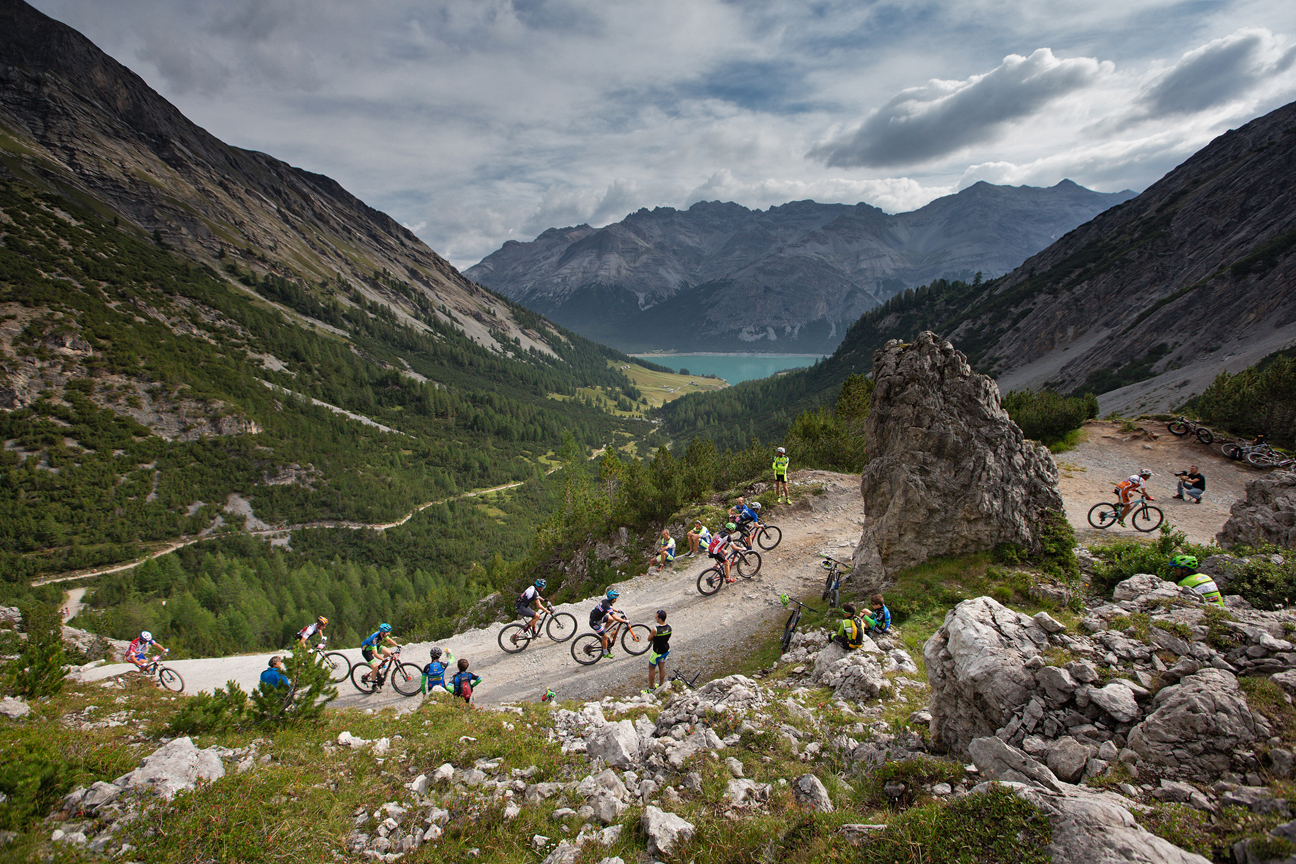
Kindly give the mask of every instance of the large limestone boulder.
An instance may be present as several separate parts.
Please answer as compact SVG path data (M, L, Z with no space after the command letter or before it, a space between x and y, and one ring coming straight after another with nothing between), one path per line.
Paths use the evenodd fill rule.
M200 780L214 781L224 776L225 770L216 748L198 749L188 736L172 740L144 759L139 767L113 781L114 785L126 791L153 792L169 800L178 792L194 789Z
M1043 512L1064 510L1057 488L1058 471L1047 448L1028 442L1000 405L997 385L989 377L973 373L964 355L929 332L920 333L913 343L889 342L873 356L875 387L865 433L872 455L863 472L861 486L867 519L854 559L854 579L859 591L867 593L883 586L894 572L937 555L958 555L991 549L1000 543L1015 542L1029 549L1039 548L1036 534Z
M675 814L664 811L649 804L644 810L640 821L642 830L647 836L647 850L649 854L665 859L673 858L681 847L691 841L695 832L694 825Z
M1146 760L1160 766L1169 773L1176 774L1188 771L1194 776L1212 776L1231 769L1231 756L1235 750L1244 750L1269 736L1270 728L1264 718L1250 709L1233 675L1221 670L1209 668L1183 678L1178 684L1164 688L1156 694L1153 712L1130 732L1128 746Z
M1216 535L1217 542L1226 549L1239 544L1258 548L1266 543L1289 549L1296 548L1296 473L1289 471L1276 471L1268 475L1249 481L1246 485L1246 498L1233 503L1230 518Z
M934 748L964 755L973 738L995 735L996 731L1009 723L1015 711L1027 702L1035 685L1034 674L1025 665L1049 644L1047 635L1031 617L1014 612L987 596L962 602L948 613L942 626L926 643L923 652L932 693L930 729Z

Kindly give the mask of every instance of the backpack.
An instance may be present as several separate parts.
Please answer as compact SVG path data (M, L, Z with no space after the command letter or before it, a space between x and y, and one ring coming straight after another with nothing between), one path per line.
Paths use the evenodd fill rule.
M717 532L711 539L707 547L708 554L717 554L727 541L727 536Z
M465 671L456 675L453 680L453 695L464 699L467 701L471 700L472 694L472 674Z
M844 634L846 641L847 647L851 649L857 649L862 645L864 628L861 620L857 617L849 619L850 629Z

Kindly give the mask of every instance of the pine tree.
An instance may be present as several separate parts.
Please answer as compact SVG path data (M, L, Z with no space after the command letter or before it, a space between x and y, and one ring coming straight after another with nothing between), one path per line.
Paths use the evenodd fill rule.
M16 659L10 662L5 676L10 690L30 699L54 695L62 689L65 674L63 669L65 659L60 616L53 606L34 602L23 610L22 625L27 638L22 651Z

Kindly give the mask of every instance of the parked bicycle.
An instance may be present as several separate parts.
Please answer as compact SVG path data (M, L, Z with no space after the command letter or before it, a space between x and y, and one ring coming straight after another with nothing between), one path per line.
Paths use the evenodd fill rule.
M617 637L620 636L622 648L628 655L637 656L644 654L651 647L653 630L649 625L643 624L624 625L619 621L614 623L607 633L609 648L616 644ZM572 644L571 653L576 662L582 665L591 665L598 662L605 654L601 637L598 633L581 634Z
M1190 432L1194 433L1198 440L1205 445L1210 445L1215 440L1211 430L1202 425L1183 416L1169 423L1167 428L1172 434L1182 437Z
M327 636L321 636L320 641L309 649L316 655L317 660L329 670L330 682L336 684L345 681L349 676L351 669L351 664L346 655L340 652L326 652L325 647L327 640Z
M145 674L151 676L156 674L160 683L165 689L175 692L182 692L184 688L184 683L180 674L169 667L160 665L161 657L154 657L150 663L141 670Z
M540 619L533 629L530 622L514 622L502 628L498 637L498 644L506 653L518 653L525 649L533 639L538 638L543 630L553 641L561 643L570 640L577 632L577 622L575 616L569 613L554 613L552 608L543 608L540 614Z
M1131 525L1140 532L1149 532L1159 528L1164 518L1164 514L1159 508L1151 504L1144 498L1134 503L1127 518L1131 520ZM1116 524L1124 506L1118 499L1114 504L1105 502L1093 506L1088 513L1088 521L1094 528L1105 529Z
M751 580L759 571L762 563L760 554L752 550L744 550L736 547L728 556L732 562L730 572ZM700 573L697 580L697 588L702 595L707 596L714 594L727 582L722 565L716 564ZM736 581L736 577L730 577L730 581Z
M401 650L398 645L379 665L375 671L370 666L362 661L357 663L351 668L350 677L353 684L362 694L370 694L380 691L389 675L394 689L403 696L411 696L419 694L422 689L422 670L417 665L410 663L401 663L399 659ZM366 680L366 673L371 676Z
M821 598L829 602L829 608L837 608L840 598L840 585L843 570L850 570L852 565L832 558L826 555L821 555L821 566L829 571Z
M1231 459L1241 461L1250 461L1250 457L1255 454L1280 458L1283 457L1266 442L1256 443L1236 440L1221 445L1221 453Z
M671 682L676 681L682 681L688 689L697 689L695 683L702 673L701 671L688 678L676 668L667 679Z
M812 608L785 593L780 595L780 601L785 608L794 603L797 607L792 611L785 625L781 642L781 653L786 653L802 617L803 612Z
M1254 467L1263 468L1289 468L1296 464L1296 457L1292 457L1273 451L1255 450L1247 453L1245 458L1248 463Z

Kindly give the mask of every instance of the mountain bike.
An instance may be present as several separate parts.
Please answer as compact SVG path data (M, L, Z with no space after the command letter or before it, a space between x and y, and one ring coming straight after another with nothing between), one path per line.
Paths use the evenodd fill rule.
M648 624L623 625L620 621L614 622L608 633L609 652L620 634L622 648L628 655L637 656L644 654L651 647L653 630ZM588 633L580 636L572 643L571 653L576 662L582 665L591 665L598 662L604 655L602 637L597 633Z
M752 530L746 535L746 540L750 549L753 542L766 552L778 546L781 541L781 529L776 526L758 521L752 526Z
M852 565L837 560L825 555L821 555L821 566L828 570L828 574L821 599L829 601L829 608L836 608L840 599L840 585L843 569L850 570Z
M794 634L798 626L804 611L812 608L785 593L779 596L783 606L787 607L791 604L796 604L796 607L791 613L785 625L781 642L781 654L788 650Z
M1282 458L1267 442L1258 443L1237 440L1220 445L1221 452L1227 457L1234 460L1248 460L1252 454L1259 454Z
M1199 441L1207 446L1214 442L1214 437L1211 430L1202 425L1183 416L1169 423L1167 428L1172 434L1182 437L1192 431Z
M542 629L553 641L561 643L570 640L577 632L577 622L575 616L569 613L554 613L552 608L541 609L541 619L533 629L529 622L515 622L502 628L497 640L501 649L508 653L517 653L525 649L532 639L538 638ZM543 621L548 616L548 622Z
M1144 498L1134 503L1129 514L1132 526L1140 532L1149 532L1159 528L1165 516L1159 508L1152 505ZM1116 524L1124 505L1118 500L1115 504L1104 502L1093 506L1088 514L1088 521L1094 528L1105 529Z
M760 555L753 550L743 550L736 547L727 555L732 561L731 570L744 578L751 579L759 572L762 563ZM709 596L716 593L726 582L723 565L716 564L699 574L697 581L697 588L702 595Z
M353 684L362 694L371 694L380 691L390 673L393 688L402 695L411 696L419 694L422 690L422 670L417 665L410 663L401 663L399 659L401 650L399 646L393 648L389 656L383 659L375 671L368 664L362 661L354 664L349 675ZM368 681L364 677L366 673L372 675Z
M175 692L182 692L184 688L184 683L180 674L171 668L160 665L161 656L152 659L149 664L141 670L144 674L151 676L156 674L160 683L165 689Z
M1271 450L1267 452L1259 449L1247 453L1245 459L1250 465L1260 468L1288 468L1296 464L1296 458L1290 457Z
M316 655L315 659L329 670L330 682L336 684L346 680L349 676L351 669L351 664L346 655L340 652L325 652L325 647L327 640L327 636L321 636L320 641L309 649Z

